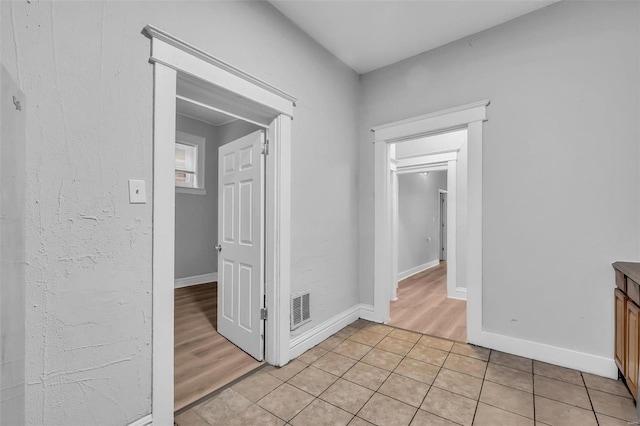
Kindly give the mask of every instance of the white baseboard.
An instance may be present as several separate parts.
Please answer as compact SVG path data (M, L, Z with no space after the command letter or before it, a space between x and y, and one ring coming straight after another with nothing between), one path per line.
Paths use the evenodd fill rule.
M215 273L211 273L193 276L175 279L174 284L174 288L180 288L195 285L208 283L213 282L217 282L218 276L218 272L213 272Z
M370 321L374 322L378 322L380 321L376 318L375 318L373 305L361 304L360 305L360 318Z
M402 280L423 271L430 268L437 266L440 262L437 258L436 260L423 264L402 272L398 273L398 281Z
M469 343L500 351L534 359L540 361L589 373L614 379L617 379L617 368L613 359L576 351L564 348L498 334L489 332L483 330L475 341L469 341Z
M467 301L467 289L462 287L456 287L453 294L448 294L447 297L449 298L463 300Z
M343 328L361 317L361 308L365 305L358 304L295 337L290 340L290 359L294 359L326 339Z
M152 414L148 414L148 415L129 424L128 426L145 426L152 425Z

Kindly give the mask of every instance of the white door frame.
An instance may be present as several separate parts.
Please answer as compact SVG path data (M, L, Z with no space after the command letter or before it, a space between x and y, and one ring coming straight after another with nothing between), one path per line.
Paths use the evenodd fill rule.
M438 199L439 207L439 216L440 222L439 220L440 236L440 244L439 251L442 252L443 241L447 242L445 243L448 253L449 227L449 220L448 218L449 214L448 197L449 199L448 190L439 189ZM445 236L446 240L443 238L442 227L442 205L440 202L442 199L444 193L446 201L446 211L447 215L446 224L446 231ZM439 259L442 260L447 261L448 257L448 254L446 254L444 259Z
M386 323L390 320L389 289L396 271L392 271L390 260L393 256L392 243L392 195L391 146L395 143L433 134L459 129L467 128L467 138L465 143L467 151L467 211L466 226L458 226L460 232L467 232L467 265L467 340L471 343L480 343L482 331L482 123L487 120L486 111L489 100L475 103L374 127L374 141L375 161L374 168L375 190L374 286L374 311L371 319Z
M285 365L289 360L290 341L289 334L289 308L291 267L290 263L291 169L291 123L295 101L293 97L236 68L152 26L146 26L143 33L151 39L151 53L150 62L154 64L153 178L152 333L152 420L155 425L172 425L174 409L174 237L175 204L174 159L177 75L183 73L224 89L263 106L274 117L269 125L269 153L266 160L265 225L265 274L268 317L266 324L265 360L272 365Z

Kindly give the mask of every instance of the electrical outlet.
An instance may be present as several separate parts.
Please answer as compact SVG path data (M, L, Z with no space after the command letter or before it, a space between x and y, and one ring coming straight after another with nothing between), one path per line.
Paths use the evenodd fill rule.
M145 180L137 180L129 179L129 200L130 204L142 204L146 203L146 199Z

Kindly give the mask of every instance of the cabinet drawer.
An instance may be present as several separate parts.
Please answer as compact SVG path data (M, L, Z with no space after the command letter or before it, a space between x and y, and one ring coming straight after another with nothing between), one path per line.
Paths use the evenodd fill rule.
M623 293L627 293L626 286L626 276L621 271L617 270L615 270L615 279L616 285Z
M627 289L626 293L629 299L633 301L636 305L640 305L640 285L628 277L626 277L626 285Z

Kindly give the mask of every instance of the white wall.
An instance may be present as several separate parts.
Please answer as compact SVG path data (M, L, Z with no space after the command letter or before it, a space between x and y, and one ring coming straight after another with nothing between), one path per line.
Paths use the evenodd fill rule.
M24 425L25 411L24 407L25 395L25 201L25 130L26 116L29 110L26 97L19 88L14 77L1 65L0 70L0 176L0 285L0 425ZM14 99L21 105L19 111L14 104Z
M440 256L440 213L439 209L440 189L447 190L447 171L439 171L438 172L401 174L398 175L398 274L401 275L405 272L438 260Z
M314 42L266 2L95 2L1 2L3 44L1 60L12 74L18 76L31 106L26 132L27 203L26 234L27 279L26 312L26 419L28 424L41 425L81 424L85 425L126 424L144 416L151 410L151 310L152 66L149 62L150 41L140 34L144 26L150 23L298 97L293 128L292 292L312 291L313 321L296 331L302 332L358 303L357 234L358 205L357 164L358 75ZM142 205L128 205L127 181L130 177L146 180L149 203Z
M188 117L177 115L176 130L205 138L205 195L188 193L176 193L175 232L175 278L181 278L217 272L217 253L214 248L217 243L217 221L218 209L217 189L218 183L218 147L216 133L216 127Z
M640 219L638 167L640 130L638 126L639 106L639 4L635 2L561 2L486 31L362 76L362 118L360 131L361 301L373 301L373 147L369 130L372 126L486 99L491 101L483 133L483 328L496 333L611 358L613 354L613 260L638 260Z

